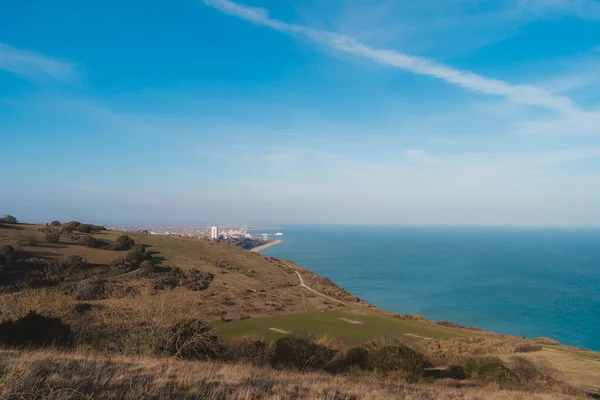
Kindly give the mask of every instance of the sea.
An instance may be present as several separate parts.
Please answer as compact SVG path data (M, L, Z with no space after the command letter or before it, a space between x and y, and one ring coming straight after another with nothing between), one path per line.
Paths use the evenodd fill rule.
M262 253L282 259L288 259L332 280L353 294L380 308L399 313L421 315L435 321L448 321L502 333L530 337L548 337L565 344L600 351L600 229L588 228L440 227L392 226L285 226L278 229L285 234L282 243L267 249Z

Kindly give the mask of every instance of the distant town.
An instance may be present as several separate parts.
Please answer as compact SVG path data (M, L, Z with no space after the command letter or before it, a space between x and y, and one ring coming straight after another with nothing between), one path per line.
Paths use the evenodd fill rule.
M154 235L163 235L184 237L197 238L208 238L216 240L245 239L261 239L267 241L271 240L272 236L280 237L284 234L278 230L280 228L264 226L234 225L208 226L193 226L171 225L116 225L107 227L110 229L133 232L141 232ZM250 233L251 231L259 232L261 233Z

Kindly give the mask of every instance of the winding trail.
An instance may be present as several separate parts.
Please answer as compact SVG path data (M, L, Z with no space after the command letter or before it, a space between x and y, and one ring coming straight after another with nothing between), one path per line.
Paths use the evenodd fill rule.
M353 307L355 306L329 296L318 291L306 285L304 280L300 273L294 268L290 265L284 260L281 260L286 266L294 271L297 276L299 280L299 287L300 287L304 288L321 297L325 298L329 300L343 305L349 307Z

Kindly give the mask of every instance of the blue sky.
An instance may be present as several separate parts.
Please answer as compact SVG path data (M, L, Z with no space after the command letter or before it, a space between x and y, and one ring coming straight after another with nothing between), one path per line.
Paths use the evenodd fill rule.
M0 4L0 212L14 214L24 220L76 219L104 223L272 224L315 223L539 225L600 225L600 2L596 0L396 0L252 0L94 1L58 0L51 2L20 1Z

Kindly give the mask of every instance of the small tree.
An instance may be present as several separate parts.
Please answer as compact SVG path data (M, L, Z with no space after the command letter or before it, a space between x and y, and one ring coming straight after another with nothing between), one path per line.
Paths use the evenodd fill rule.
M57 220L55 220L51 222L50 221L49 225L55 227L60 227L61 225L61 223Z
M278 339L275 343L269 355L269 363L275 368L292 368L302 370L319 369L332 359L334 352L326 347L314 342L313 337L306 335L295 335Z
M165 353L181 359L192 360L208 360L221 358L224 354L225 348L217 332L212 329L209 325L200 320L187 319L178 322L172 327L169 338L165 344Z
M91 225L87 224L82 224L77 227L77 231L83 233L90 233L92 230L93 229Z
M54 229L45 233L45 237L46 241L54 243L58 242L60 239L61 235L59 231Z
M86 266L87 265L87 261L82 257L78 255L71 255L73 256L69 256L65 262L65 266L70 269L80 269Z
M16 252L14 248L13 247L9 245L4 245L6 246L0 246L0 265L7 265L13 258Z
M152 261L152 255L148 253L143 245L136 245L132 250L127 253L125 260L130 264L134 266L138 266L144 261Z
M392 346L386 346L375 350L369 354L369 369L380 372L400 371L406 373L413 380L424 374L424 368L425 360L424 356L408 347L403 345L394 345Z
M113 250L128 250L132 248L135 244L135 242L130 236L126 235L120 235L116 240L112 247Z
M18 222L18 221L15 217L11 215L5 214L3 218L0 219L0 223L1 222L8 224L17 224Z
M145 260L141 262L140 267L140 268L144 274L152 273L157 271L157 268L153 261L147 260Z

